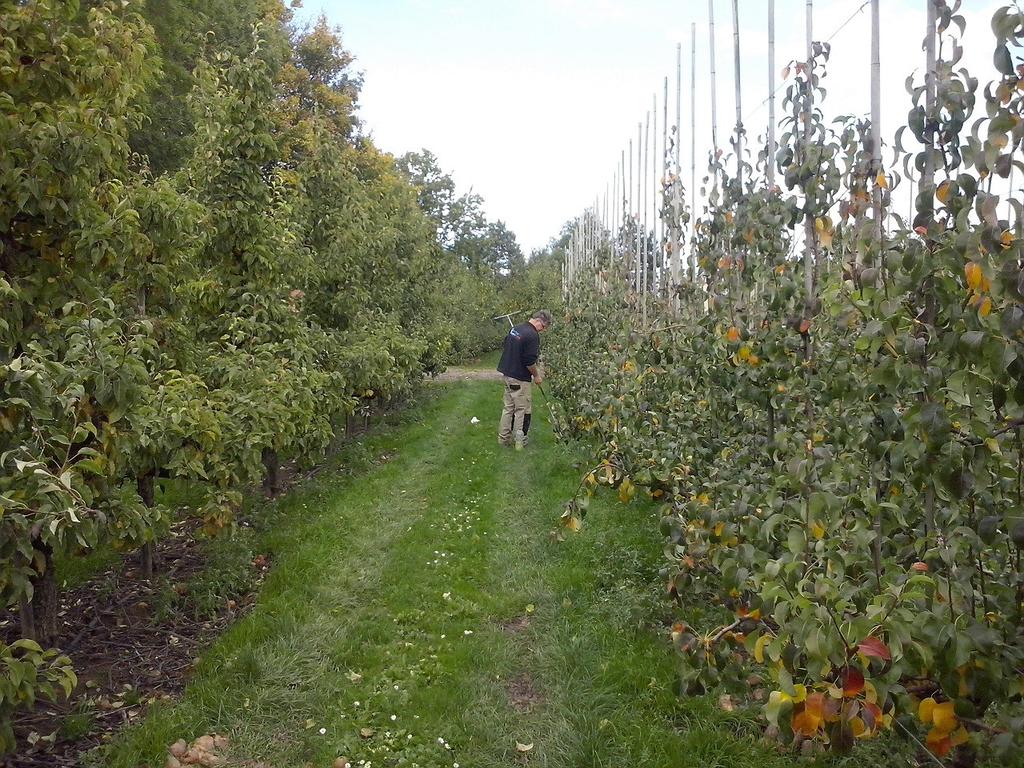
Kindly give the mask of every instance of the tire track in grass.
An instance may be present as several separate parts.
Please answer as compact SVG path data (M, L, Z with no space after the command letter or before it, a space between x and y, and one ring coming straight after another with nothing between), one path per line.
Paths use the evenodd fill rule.
M639 503L628 507L617 503L609 492L594 499L585 531L560 543L551 537L564 503L580 481L573 464L581 457L577 449L555 443L544 409L535 439L522 459L512 462L506 479L520 491L515 505L505 507L501 524L507 532L503 547L494 550L493 573L517 574L511 581L520 596L536 608L525 631L513 639L506 676L525 670L545 704L540 708L506 718L507 728L521 734L518 740L534 743L530 761L545 766L662 766L676 768L769 766L786 764L753 740L752 717L727 716L705 699L683 701L676 694L674 659L663 633L656 625L668 616L667 607L659 601L657 587L662 556L654 505ZM674 721L684 712L699 725L684 731L675 727ZM501 761L483 761L481 765L507 765L511 756L506 750Z

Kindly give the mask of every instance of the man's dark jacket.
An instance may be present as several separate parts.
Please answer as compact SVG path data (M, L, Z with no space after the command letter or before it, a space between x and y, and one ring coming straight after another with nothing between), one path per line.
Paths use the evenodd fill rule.
M540 336L537 330L529 321L511 329L504 341L503 351L497 370L507 376L525 382L531 381L532 377L527 367L535 365L539 357L540 345Z

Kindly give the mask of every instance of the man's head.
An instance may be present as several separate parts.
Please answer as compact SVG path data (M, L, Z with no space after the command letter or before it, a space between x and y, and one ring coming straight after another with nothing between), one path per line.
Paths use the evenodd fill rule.
M548 329L552 322L552 315L548 310L542 309L535 312L531 317L530 322L538 332L542 332Z

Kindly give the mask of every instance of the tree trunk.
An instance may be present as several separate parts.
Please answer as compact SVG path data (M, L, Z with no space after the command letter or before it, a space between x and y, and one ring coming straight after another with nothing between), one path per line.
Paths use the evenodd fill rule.
M21 615L22 633L24 637L34 640L44 647L52 647L56 642L58 631L58 619L59 601L53 561L53 548L37 540L33 544L33 548L43 556L44 571L32 576L33 596L31 601L23 600L21 606Z
M264 448L262 452L262 461L265 471L263 483L263 490L266 497L271 498L275 497L280 491L280 464L277 452L271 448Z
M156 554L155 541L146 541L139 552L140 567L144 578L152 579L156 571ZM155 503L155 472L148 472L137 479L137 488L143 503L148 509L152 509Z

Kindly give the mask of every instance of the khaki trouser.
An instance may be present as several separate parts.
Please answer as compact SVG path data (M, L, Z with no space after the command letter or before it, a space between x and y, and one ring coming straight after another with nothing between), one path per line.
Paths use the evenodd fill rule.
M525 382L506 376L503 377L504 387L503 409L499 427L498 439L501 444L508 445L512 444L513 440L522 435L521 441L525 444L526 440L524 421L528 422L527 416L532 415L532 382Z

